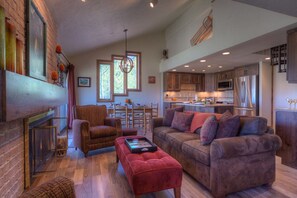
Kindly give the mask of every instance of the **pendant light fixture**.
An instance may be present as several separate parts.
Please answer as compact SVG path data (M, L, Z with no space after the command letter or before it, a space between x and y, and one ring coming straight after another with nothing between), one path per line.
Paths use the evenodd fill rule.
M128 30L126 29L124 30L125 34L125 56L121 61L120 65L119 66L122 72L125 73L129 73L133 68L134 67L132 59L128 57L127 50L127 32Z

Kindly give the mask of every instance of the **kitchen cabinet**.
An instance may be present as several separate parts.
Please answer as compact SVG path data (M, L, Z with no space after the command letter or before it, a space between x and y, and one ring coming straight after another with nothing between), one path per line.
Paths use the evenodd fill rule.
M183 84L191 84L192 82L192 74L188 73L181 73L180 76L180 83Z
M297 27L296 29L290 30L287 33L287 81L290 83L297 83Z
M206 92L210 92L215 91L216 88L215 83L215 75L213 74L205 74L205 84L204 82L205 86L205 90Z
M201 92L205 90L204 75L204 74L183 73L170 72L166 72L168 73L164 73L164 91L181 91L181 84L193 85L195 88L192 90L194 91Z
M234 75L235 77L239 77L253 75L258 75L259 73L259 68L258 64L253 64L251 65L239 67L234 70Z
M279 110L281 111L276 111L276 124L275 128L276 134L280 137L282 141L282 145L280 149L277 151L277 155L281 157L282 164L295 168L297 168L297 121L296 123L297 115L297 111L287 111Z
M164 91L180 91L180 75L179 73L167 72L168 73L164 73Z
M219 81L233 79L234 77L234 71L232 70L228 70L230 71L225 71L217 73L216 74L217 83Z

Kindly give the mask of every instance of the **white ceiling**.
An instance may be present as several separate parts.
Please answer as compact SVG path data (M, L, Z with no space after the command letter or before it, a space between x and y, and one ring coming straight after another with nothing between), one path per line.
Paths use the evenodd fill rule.
M155 8L150 8L149 5L150 0L86 0L86 2L82 2L81 0L45 0L51 12L57 25L58 33L58 41L62 46L65 53L69 56L104 46L124 39L124 29L128 28L128 39L134 37L151 32L163 30L186 10L192 0L160 0Z
M148 5L151 0L88 0L84 3L79 0L45 0L55 19L58 30L58 41L62 44L64 52L69 56L77 54L81 52L95 49L124 39L123 29L128 28L128 39L151 32L163 30L185 11L190 5L193 0L160 0L156 7L152 9ZM231 48L226 50L232 53L227 56L222 56L221 52L204 57L208 62L202 64L198 60L189 64L190 68L178 67L178 71L193 72L192 69L200 73L204 70L207 73L232 69L237 66L247 65L258 62L265 59L270 54L261 55L253 53L263 50L282 44L286 43L286 31L292 27L288 27ZM233 0L240 2L289 15L297 17L297 0ZM211 68L206 67L211 64ZM217 68L221 65L223 68Z

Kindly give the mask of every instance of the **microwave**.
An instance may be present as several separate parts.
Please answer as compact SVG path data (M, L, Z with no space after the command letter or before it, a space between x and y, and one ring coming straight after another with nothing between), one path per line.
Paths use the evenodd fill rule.
M233 89L233 80L231 79L225 79L227 80L222 80L217 82L217 89L218 91L231 90Z

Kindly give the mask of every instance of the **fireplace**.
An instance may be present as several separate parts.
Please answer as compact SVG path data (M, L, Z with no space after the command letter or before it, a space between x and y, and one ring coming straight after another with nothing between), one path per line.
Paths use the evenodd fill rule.
M45 163L49 160L54 156L55 146L56 127L53 127L53 120L55 112L52 110L24 119L25 141L25 187L29 187L33 183L34 179L34 175L40 172L46 171Z

